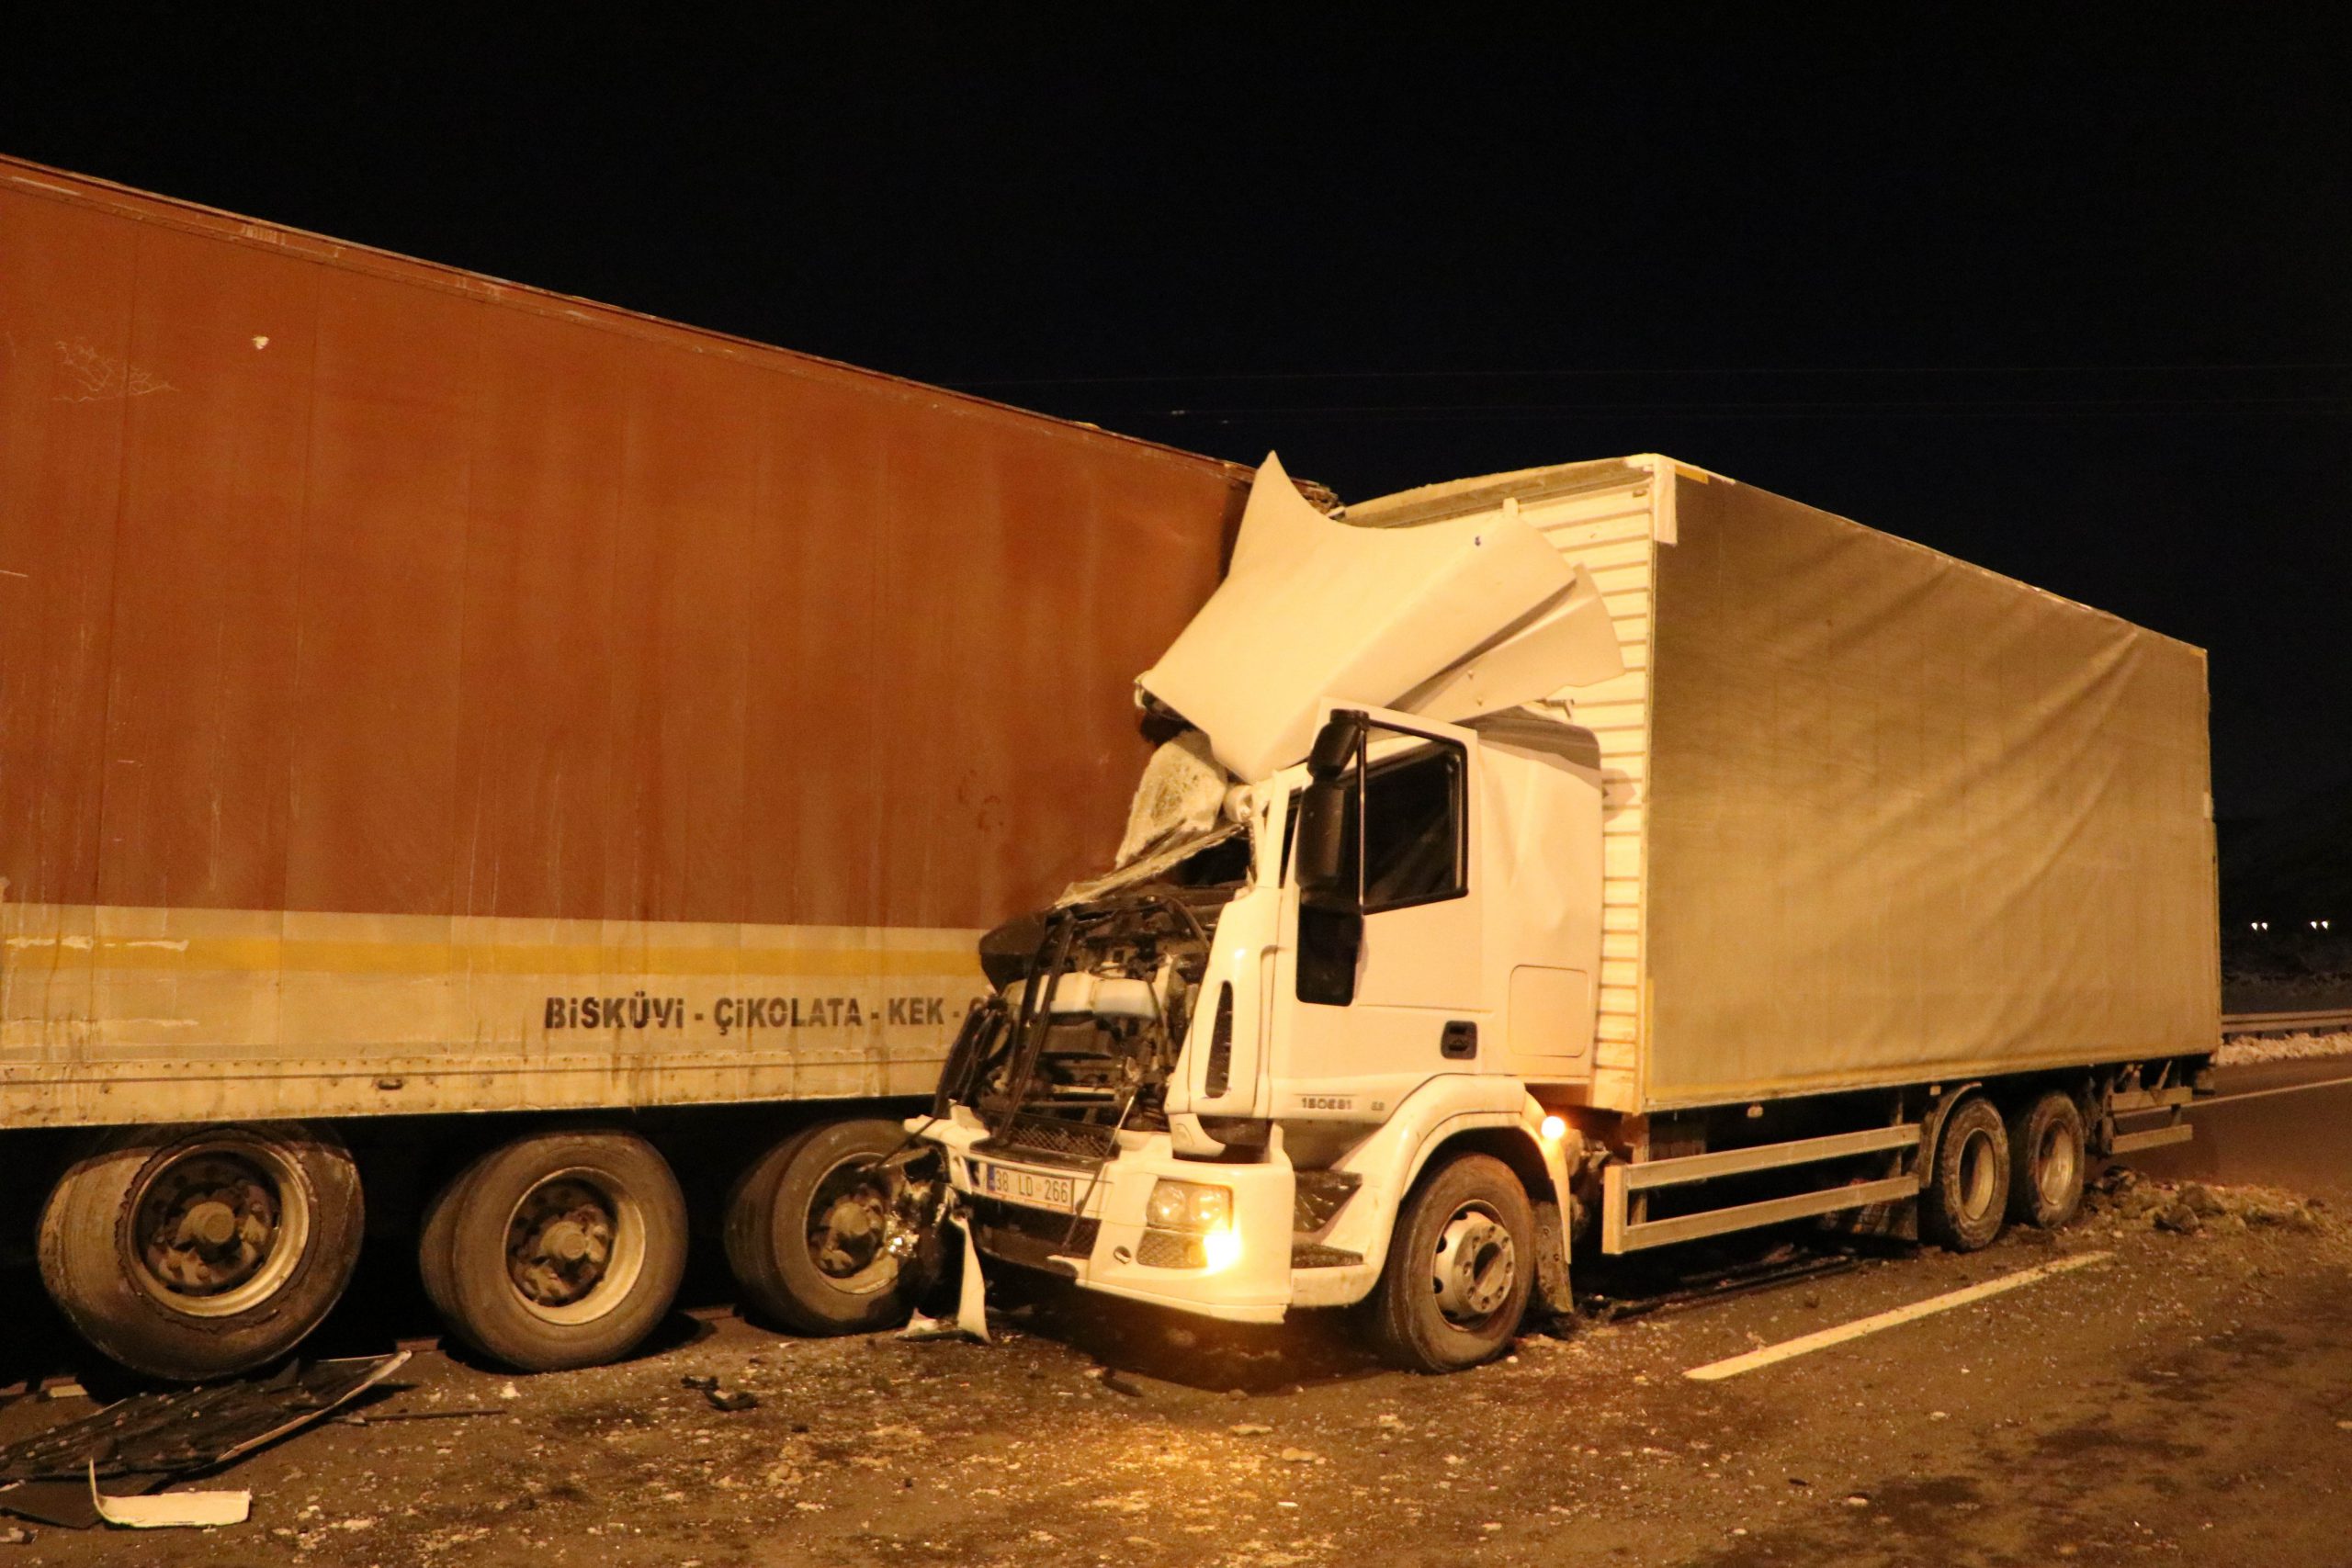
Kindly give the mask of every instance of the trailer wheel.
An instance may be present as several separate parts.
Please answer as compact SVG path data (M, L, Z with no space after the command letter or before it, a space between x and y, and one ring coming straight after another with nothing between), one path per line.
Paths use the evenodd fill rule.
M361 1187L356 1163L338 1139L297 1122L135 1129L111 1134L69 1169L49 1194L39 1226L39 1262L48 1292L82 1336L103 1353L133 1371L175 1381L200 1381L250 1370L288 1352L326 1315L351 1280L364 1231Z
M2074 1098L2055 1089L2034 1100L2008 1126L2010 1157L2009 1213L2014 1220L2047 1229L2059 1227L2073 1218L2083 1199L2086 1165L2086 1134L2081 1111Z
M905 1128L887 1120L864 1120L813 1125L780 1141L748 1168L730 1190L724 1228L725 1249L732 1272L751 1306L772 1321L813 1336L871 1332L904 1321L910 1305L899 1259L886 1248L889 1196L872 1173L876 1163L906 1144Z
M1507 1347L1525 1314L1536 1258L1531 1205L1518 1177L1498 1158L1474 1154L1453 1158L1419 1183L1399 1214L1382 1278L1368 1304L1370 1337L1385 1359L1406 1370L1438 1373L1463 1370L1490 1359Z
M575 1130L526 1134L489 1151L467 1166L435 1195L420 1234L419 1262L425 1292L453 1334L480 1352L522 1371L539 1371L604 1364L631 1350L666 1314L684 1271L687 1239L686 1203L673 1173L654 1146L636 1134L614 1131Z
M1944 1119L1935 1152L1931 1184L1922 1195L1922 1225L1930 1237L1952 1251L1966 1252L1983 1248L1997 1237L2005 1221L2009 1198L2010 1159L2008 1141L2001 1115L1988 1100L1972 1094Z

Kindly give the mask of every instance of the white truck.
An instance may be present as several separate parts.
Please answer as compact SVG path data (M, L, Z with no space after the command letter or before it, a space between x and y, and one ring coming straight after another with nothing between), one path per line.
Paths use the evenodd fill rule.
M1230 1321L1273 1322L1295 1308L1363 1306L1374 1342L1403 1366L1450 1371L1495 1355L1535 1302L1564 1309L1575 1248L1611 1254L1859 1210L1963 1249L1987 1245L2008 1221L2061 1224L2079 1205L2088 1159L2188 1137L2181 1109L2209 1079L2220 998L2202 651L1940 554L1654 454L1489 476L1319 512L1268 460L1251 494L1226 581L1138 684L1139 700L1173 733L1146 773L1115 866L981 944L993 995L968 1015L921 1133L979 1253L1102 1292Z

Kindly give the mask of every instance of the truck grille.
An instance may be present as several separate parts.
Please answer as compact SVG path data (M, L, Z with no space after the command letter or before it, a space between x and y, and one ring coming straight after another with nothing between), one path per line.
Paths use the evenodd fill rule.
M1074 1122L1061 1118L1015 1113L999 1134L975 1147L976 1153L997 1152L1041 1155L1061 1162L1097 1167L1117 1153L1116 1128L1111 1125Z

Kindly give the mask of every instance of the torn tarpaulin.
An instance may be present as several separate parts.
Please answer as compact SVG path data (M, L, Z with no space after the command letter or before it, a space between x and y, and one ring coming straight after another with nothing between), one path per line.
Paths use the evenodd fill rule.
M326 1415L387 1377L410 1359L406 1351L385 1356L322 1361L306 1368L294 1363L269 1379L139 1394L0 1449L0 1509L64 1525L95 1523L97 1511L87 1507L90 1480L130 1481L123 1492L153 1487L171 1476L212 1468L232 1461ZM79 1494L78 1503L67 1506L67 1491Z

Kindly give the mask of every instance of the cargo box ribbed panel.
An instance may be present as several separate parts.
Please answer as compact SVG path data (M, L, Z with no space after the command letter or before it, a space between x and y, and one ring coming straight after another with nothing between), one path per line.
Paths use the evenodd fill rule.
M1596 736L1603 775L1603 942L1599 983L1593 1096L1596 1104L1630 1109L1637 1098L1643 988L1643 859L1647 805L1650 648L1657 498L1654 476L1644 468L1596 464L1599 483L1575 493L1523 502L1518 514L1540 531L1568 560L1589 571L1602 592L1620 640L1627 671L1614 680L1572 693L1573 720Z

